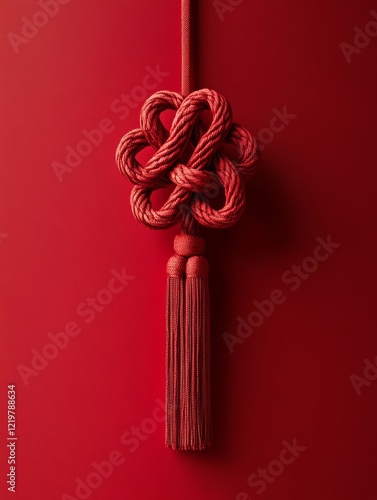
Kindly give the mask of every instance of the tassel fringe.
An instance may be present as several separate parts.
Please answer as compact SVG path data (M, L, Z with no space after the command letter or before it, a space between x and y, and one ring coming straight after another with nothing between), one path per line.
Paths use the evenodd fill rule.
M175 238L175 249L177 254L169 260L167 268L168 274L167 297L167 337L166 360L166 446L174 449L189 450L201 450L209 446L212 441L210 399L210 327L208 273L208 260L200 255L204 250L204 239L183 234Z
M166 355L166 434L165 436L166 446L174 448L178 438L180 399L179 401L180 389L179 385L180 381L180 345L181 337L180 333L184 327L184 277L186 261L183 257L176 255L170 258L167 267L168 274L167 293L167 332Z

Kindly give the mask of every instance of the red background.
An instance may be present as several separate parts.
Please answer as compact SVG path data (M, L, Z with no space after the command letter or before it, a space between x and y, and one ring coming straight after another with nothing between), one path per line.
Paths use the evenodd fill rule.
M256 489L247 484L248 477L278 458L285 439L307 449L268 486L261 497L280 500L375 499L377 382L371 381L357 393L350 380L352 374L363 376L364 359L374 360L377 354L374 307L375 275L375 212L376 72L377 38L346 61L339 43L353 43L355 25L363 30L377 4L371 1L244 1L219 16L211 0L201 1L198 43L199 86L217 89L231 101L235 119L256 134L268 126L275 109L297 115L265 148L259 170L248 186L248 208L241 221L230 230L205 232L211 268L212 310L212 370L214 445L208 452L184 453L164 449L164 423L148 423L164 394L165 304L165 267L178 228L160 232L148 230L134 220L129 207L130 184L118 173L113 154L123 133L137 126L141 102L122 120L111 104L143 82L147 65L169 73L155 89L180 90L180 10L179 1L70 1L15 54L8 37L9 32L20 34L24 15L30 20L40 8L36 1L2 1L1 32L1 190L0 251L2 263L1 294L1 437L0 484L1 498L7 498L6 403L7 384L17 384L17 498L45 500L76 497L77 477L84 481L94 470L91 462L104 462L115 449L122 453L123 463L89 495L94 499L226 499L259 498ZM225 331L236 335L237 316L247 319L255 300L265 300L275 287L283 290L287 300L231 354L222 338ZM65 161L66 146L77 147L84 129L93 130L107 117L114 128L60 183L51 164ZM32 349L39 351L70 321L76 321L82 331L42 370L22 381L19 365L31 367ZM282 274L313 254L318 239L329 236L341 246L293 292L282 281ZM113 268L135 277L89 324L76 312L79 304L108 286ZM156 427L133 452L119 440L124 433L139 425Z

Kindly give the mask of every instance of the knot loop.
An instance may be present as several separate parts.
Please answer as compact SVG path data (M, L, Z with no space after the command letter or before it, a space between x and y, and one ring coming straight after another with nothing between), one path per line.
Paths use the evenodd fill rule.
M122 138L116 152L116 158L119 169L134 185L131 195L131 204L134 217L151 228L167 228L183 220L186 232L193 232L194 221L206 227L219 228L227 227L237 222L245 207L245 192L244 183L253 175L258 157L256 141L246 129L232 122L232 113L230 105L222 95L210 89L201 89L190 94L186 97L174 92L160 91L152 95L142 106L140 120L140 128L131 131ZM174 188L168 199L158 211L152 207L151 196L153 191L174 184ZM223 189L225 198L224 207L215 210L210 204L208 192L215 187ZM161 113L168 109L176 112L170 131L166 129L160 119ZM156 152L144 166L136 158L137 154L150 145ZM207 130L199 115L205 110L210 110L212 114L212 122ZM237 152L235 160L231 160L221 148L225 144L232 146ZM190 152L188 160L184 160Z

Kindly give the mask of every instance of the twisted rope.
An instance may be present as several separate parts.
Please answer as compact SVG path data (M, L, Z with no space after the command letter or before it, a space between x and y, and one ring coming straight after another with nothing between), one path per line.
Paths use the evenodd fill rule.
M192 91L193 83L193 71L192 42L193 6L191 0L181 0L181 57L182 61L181 68L181 89L184 96L188 95Z

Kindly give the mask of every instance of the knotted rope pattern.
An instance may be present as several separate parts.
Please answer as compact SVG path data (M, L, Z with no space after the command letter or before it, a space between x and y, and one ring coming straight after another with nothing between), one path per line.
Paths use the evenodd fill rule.
M201 89L184 96L175 92L163 91L157 92L146 101L141 110L140 127L127 133L121 140L116 153L116 158L119 169L134 185L131 194L131 206L135 218L150 228L158 229L167 228L177 223L182 222L182 234L176 236L174 243L175 254L168 261L167 272L166 411L166 446L174 449L199 450L206 448L212 443L210 392L210 313L209 309L208 262L204 255L205 239L197 234L199 225L214 228L225 228L237 222L245 207L245 183L254 173L258 154L256 141L244 127L233 123L231 107L222 95L210 89ZM159 210L153 208L151 198L153 191L173 185L171 195ZM215 186L222 189L224 194L224 205L218 209L213 208L204 193ZM170 130L166 129L161 120L161 113L167 110L174 110L175 114ZM142 165L136 157L143 149L150 146L154 151L152 158ZM206 128L201 118L201 113L208 109L212 115L211 125ZM233 161L226 154L224 145L237 152Z
M182 221L183 230L188 233L195 233L195 221L201 225L213 228L226 228L238 221L245 207L245 182L253 175L258 154L256 141L245 128L232 122L232 111L228 101L220 94L210 89L203 89L193 92L186 97L175 92L163 91L156 92L144 104L141 110L140 127L129 132L123 137L117 149L116 158L119 169L134 185L131 195L131 206L135 218L150 228L162 229L172 226ZM225 202L223 207L218 210L212 207L206 197L196 195L215 185L220 186L224 191ZM152 192L172 184L175 186L169 198L158 211L152 207L151 196ZM136 155L149 145L156 151L153 156L144 166L137 160ZM160 119L161 112L169 109L176 112L170 131L165 128ZM220 149L225 143L236 148L238 157L233 161ZM205 110L210 110L212 114L212 123L206 131L199 114ZM189 148L193 151L185 164L183 159Z

